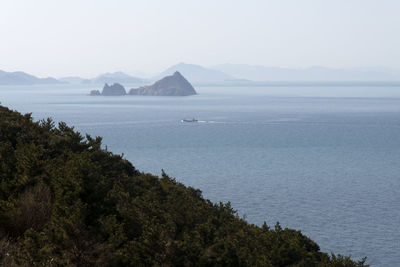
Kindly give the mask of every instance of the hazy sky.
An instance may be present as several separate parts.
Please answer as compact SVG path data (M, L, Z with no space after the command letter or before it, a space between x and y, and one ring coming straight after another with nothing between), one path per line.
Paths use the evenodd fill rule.
M22 70L40 76L78 76L91 77L100 73L121 70L131 74L138 70L154 74L173 64L184 62L207 66L223 63L240 63L290 67L307 67L315 65L350 68L379 66L400 69L400 0L394 0L245 0L240 1L232 0L145 0L139 1L125 0L0 0L0 69L8 71Z

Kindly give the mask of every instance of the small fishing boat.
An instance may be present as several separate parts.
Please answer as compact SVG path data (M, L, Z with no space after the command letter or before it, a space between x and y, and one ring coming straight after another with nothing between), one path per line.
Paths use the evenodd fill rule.
M182 124L184 122L198 122L198 120L194 118L192 119L183 119L181 120Z

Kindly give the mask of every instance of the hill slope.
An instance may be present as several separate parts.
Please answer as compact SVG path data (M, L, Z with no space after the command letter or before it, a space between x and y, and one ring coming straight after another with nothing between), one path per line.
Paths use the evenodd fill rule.
M62 122L56 128L50 119L34 123L29 114L23 115L0 106L0 266L65 266L276 266L365 266L362 262L356 263L346 257L332 256L319 252L318 245L298 231L281 228L278 223L274 229L252 225L237 217L229 204L214 204L202 197L200 191L183 185L163 174L161 178L137 171L130 162L101 148L101 138L84 137Z

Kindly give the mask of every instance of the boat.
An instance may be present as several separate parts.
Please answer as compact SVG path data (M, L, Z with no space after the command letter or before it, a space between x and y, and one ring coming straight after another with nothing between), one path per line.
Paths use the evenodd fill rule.
M182 123L187 122L198 122L198 120L194 118L192 119L182 119L181 121Z

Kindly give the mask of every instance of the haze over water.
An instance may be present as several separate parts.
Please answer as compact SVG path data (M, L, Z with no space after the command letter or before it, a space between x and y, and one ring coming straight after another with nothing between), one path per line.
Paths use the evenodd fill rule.
M371 266L394 266L400 262L400 235L398 228L400 217L400 179L400 88L392 87L372 88L366 87L260 88L197 87L199 95L188 97L150 97L136 96L114 97L90 97L86 95L92 87L65 85L53 86L26 86L0 87L0 98L1 104L22 112L32 112L35 120L52 117L57 121L65 121L81 132L104 137L103 143L111 152L122 153L141 171L159 174L162 169L182 183L201 189L205 197L215 201L231 201L233 207L251 223L262 224L264 220L271 226L278 220L282 226L298 229L318 243L323 251L350 254L356 259L367 255ZM199 123L180 123L181 118L198 118Z

